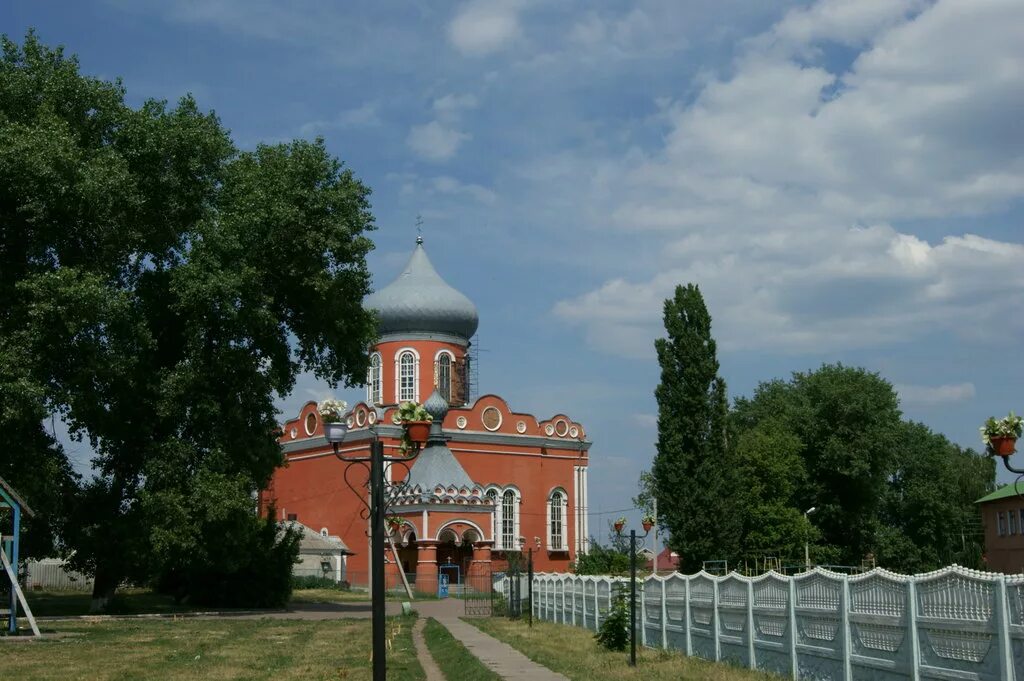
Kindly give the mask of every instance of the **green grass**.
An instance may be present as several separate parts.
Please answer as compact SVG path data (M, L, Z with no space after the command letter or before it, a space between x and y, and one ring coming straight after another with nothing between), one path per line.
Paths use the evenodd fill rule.
M29 643L0 643L4 679L116 681L135 680L231 679L289 681L333 681L371 678L369 620L300 621L277 619L178 619L105 621L59 625L57 631L70 637ZM388 655L388 678L397 681L418 681L426 678L415 656L411 633L415 618L390 618L386 627L392 643Z
M174 603L173 598L144 589L130 589L119 589L109 603L105 614L116 614L120 615L133 614L171 613L216 609ZM56 592L30 591L25 595L34 616L73 616L89 614L91 594L87 592L60 591Z
M462 643L455 639L445 627L431 617L426 623L424 629L424 638L431 655L448 681L501 681L501 677L488 669L483 663L465 648Z
M593 632L579 627L535 621L531 629L523 619L515 621L501 618L465 619L490 635L509 644L534 661L566 676L574 681L617 681L621 680L656 681L778 681L778 677L684 656L678 652L637 648L637 668L628 667L628 653L610 652L599 647L593 637Z

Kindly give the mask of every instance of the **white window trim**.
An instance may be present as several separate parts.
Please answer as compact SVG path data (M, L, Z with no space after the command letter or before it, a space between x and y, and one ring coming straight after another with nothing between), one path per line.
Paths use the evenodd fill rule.
M496 545L500 543L500 550L507 551L513 551L519 549L517 538L520 536L520 508L522 501L522 497L520 491L514 486L509 486L500 489L499 499L500 505L500 523L497 525L498 531L496 535ZM504 497L509 492L513 493L512 546L506 546L504 539Z
M372 405L376 406L382 404L383 370L383 364L382 357L380 352L373 352L370 358L370 366L368 370L367 391L367 402ZM374 394L374 384L376 381L377 392ZM377 362L377 367L372 366L375 359ZM376 369L376 376L373 375Z
M491 518L491 538L494 543L493 548L500 551L501 545L501 541L499 529L501 527L500 520L502 509L502 489L496 486L490 486L484 491L484 496L488 497L492 491L495 493L494 511Z
M420 402L419 389L420 365L420 355L413 347L406 347L398 350L395 355L395 403L410 401L402 398L401 391L401 358L407 353L411 353L414 359L413 366L413 396L410 400L419 403Z
M565 490L561 487L557 487L550 492L547 498L546 507L546 527L547 545L549 551L568 551L567 530L567 514L568 496ZM553 504L557 494L559 501L558 513L561 527L560 536L556 544L553 532L552 518Z

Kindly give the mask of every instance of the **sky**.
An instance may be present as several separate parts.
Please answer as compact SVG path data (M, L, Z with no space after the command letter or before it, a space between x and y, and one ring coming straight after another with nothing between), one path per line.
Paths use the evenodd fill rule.
M965 446L979 448L978 427L987 416L1024 411L1024 56L1024 3L1019 0L876 0L797 2L734 0L329 2L256 0L123 0L60 2L9 0L0 6L0 31L18 40L33 26L43 41L78 55L83 73L124 82L131 103L193 94L203 109L214 110L242 148L322 135L329 149L373 189L376 249L368 259L378 288L394 279L414 247L417 215L422 217L425 246L438 272L479 306L480 393L500 393L514 409L545 418L561 411L584 424L593 442L591 453L591 526L602 540L613 511L630 506L639 472L650 467L656 436L654 391L659 375L652 341L662 333L661 306L677 284L698 283L705 296L730 397L750 396L758 383L837 361L878 372L897 387L904 413ZM280 403L283 421L307 401L332 394L330 388L305 375ZM339 395L353 404L364 391L350 388Z

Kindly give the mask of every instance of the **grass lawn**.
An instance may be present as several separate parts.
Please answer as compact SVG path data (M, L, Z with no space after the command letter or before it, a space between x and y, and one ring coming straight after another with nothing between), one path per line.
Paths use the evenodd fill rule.
M424 630L424 638L431 655L448 681L501 681L501 677L491 671L478 659L472 654L442 625L432 618L427 621Z
M180 679L272 679L276 681L369 679L371 674L369 620L301 621L179 618L175 619L112 621L59 625L58 632L77 634L69 638L28 643L0 643L0 656L5 679L114 681ZM390 619L387 626L393 644L388 655L388 678L398 681L424 680L425 676L416 659L411 634L414 617Z
M132 614L185 612L197 610L214 610L211 608L201 608L180 604L176 605L171 597L155 593L147 589L124 588L117 591L109 603L105 614ZM25 594L30 608L35 616L69 616L89 614L91 599L91 592L57 591L53 592L39 591L30 591Z
M576 681L614 681L634 679L640 681L778 681L777 677L687 657L673 651L654 650L637 647L637 668L628 667L628 651L622 653L606 651L598 646L591 631L579 627L535 621L531 629L524 620L514 621L502 618L466 619L483 631L507 643L535 661Z

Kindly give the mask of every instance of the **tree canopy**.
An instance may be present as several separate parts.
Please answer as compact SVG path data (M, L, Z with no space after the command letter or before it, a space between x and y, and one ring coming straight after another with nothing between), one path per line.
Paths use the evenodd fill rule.
M87 438L95 451L94 474L75 497L65 537L78 566L96 575L96 596L107 595L126 578L187 583L179 556L202 554L205 573L236 570L229 548L276 545L253 515L253 496L282 461L274 399L291 391L299 372L308 371L333 384L362 382L375 324L361 304L370 280L365 258L373 243L364 234L373 228L368 188L327 151L321 139L238 150L213 112L203 112L189 95L173 107L151 99L137 108L127 105L123 85L82 75L76 60L44 45L30 32L21 47L4 37L0 74L0 359L0 396L5 404L0 433L13 426L30 435L19 446L0 450L0 470L12 469L11 458L24 455L60 469L62 480L72 480L66 460L40 423L50 413L66 420L73 436ZM33 473L16 473L11 483L31 489ZM229 550L213 551L210 542L221 542ZM217 508L198 489L216 496Z
M699 569L703 560L732 557L737 550L740 530L739 517L733 512L736 477L726 436L728 407L725 382L719 375L715 341L711 334L711 319L699 289L695 284L676 287L673 297L664 302L664 321L667 337L656 340L655 346L661 371L661 380L655 391L658 411L656 454L651 472L654 493L660 502L658 522L670 532L669 544L680 556L685 569Z

